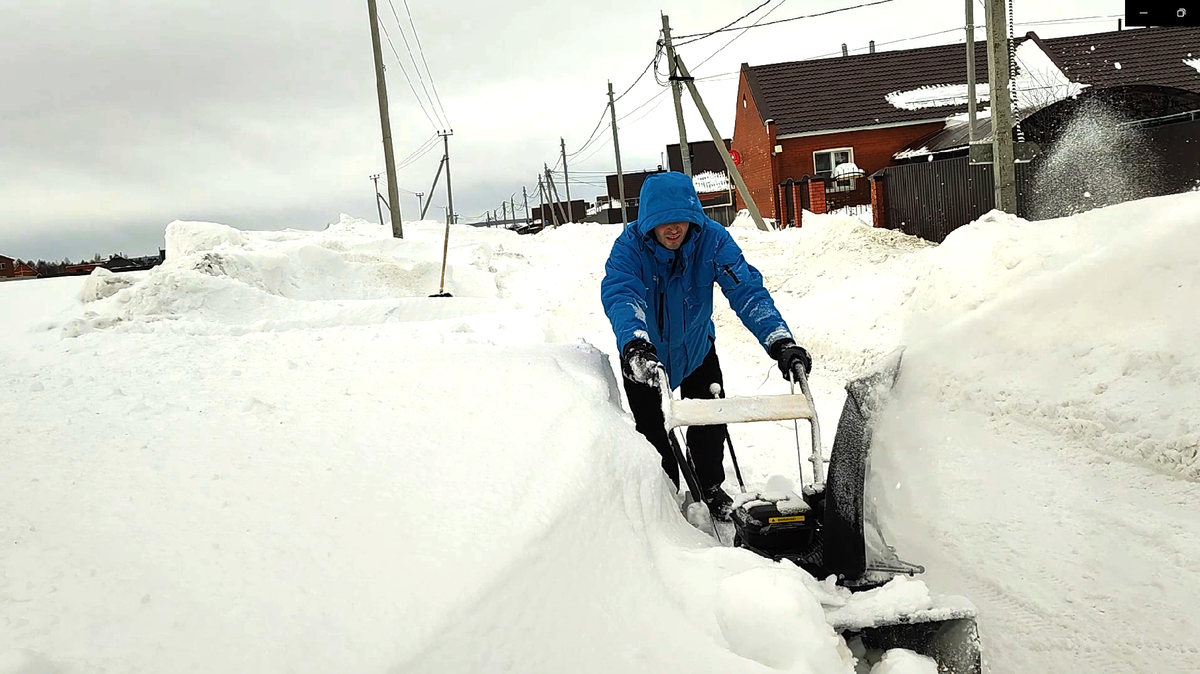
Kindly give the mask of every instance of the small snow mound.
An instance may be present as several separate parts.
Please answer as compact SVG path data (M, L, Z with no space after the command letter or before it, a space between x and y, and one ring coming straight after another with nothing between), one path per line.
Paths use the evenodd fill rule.
M748 209L743 209L738 211L738 213L736 217L729 227L730 229L741 230L749 230L760 231L754 221ZM776 220L769 218L764 218L766 225L773 230L777 228Z
M125 276L120 276L102 267L96 267L85 281L79 295L80 300L85 304L107 298L126 288L133 286L133 280Z
M328 225L324 231L327 234L345 236L362 236L376 238L392 238L392 232L390 228L342 213L338 222Z
M809 674L849 674L854 671L854 658L845 643L826 621L821 604L807 588L802 575L793 567L775 566L755 568L726 578L718 585L715 611L720 632L734 653L776 669Z
M216 249L222 245L237 246L246 245L247 238L238 230L229 226L211 222L185 221L176 220L166 226L166 260L175 260L194 253Z
M937 662L926 656L918 654L910 650L897 648L889 650L883 655L879 662L871 668L870 674L938 674Z

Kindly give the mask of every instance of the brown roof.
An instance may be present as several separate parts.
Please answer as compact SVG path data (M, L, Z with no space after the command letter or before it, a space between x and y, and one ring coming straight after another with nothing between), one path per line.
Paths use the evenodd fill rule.
M904 50L875 52L844 57L741 67L763 120L774 119L778 136L937 121L966 110L965 104L907 110L893 106L886 98L890 93L941 85L964 84L966 65L965 45L959 44ZM1043 40L1031 32L1015 41L1034 39L1072 81L1103 87L1131 84L1156 84L1200 91L1200 72L1182 62L1193 53L1200 59L1200 28L1155 28L1110 32ZM987 88L986 42L975 42L976 79L983 95Z
M1027 36L1038 42L1042 49L1072 81L1086 83L1098 88L1134 85L1170 86L1200 93L1200 71L1184 63L1184 59L1200 58L1200 28L1176 28L1170 27L1120 31L1042 40L1031 32Z

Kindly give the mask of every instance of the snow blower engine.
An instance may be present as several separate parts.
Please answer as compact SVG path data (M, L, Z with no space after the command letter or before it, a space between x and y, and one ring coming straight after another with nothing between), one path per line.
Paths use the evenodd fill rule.
M899 373L901 353L896 352L885 366L846 385L847 397L836 432L826 477L818 417L805 373L799 368L792 374L792 394L708 399L675 399L663 377L658 378L667 431L683 476L692 494L702 494L689 453L677 429L684 426L730 424L764 421L793 421L801 470L798 494L785 479L773 479L764 491L750 492L746 490L728 432L725 438L742 493L734 499L731 515L732 545L777 561L788 560L820 580L834 576L839 584L855 593L882 587L898 576L912 576L925 572L923 567L901 560L885 539L875 517L868 518L865 488L872 429L870 416L880 403L881 393L891 390ZM905 648L935 659L941 674L981 674L982 668L974 607L951 602L891 617L865 620L860 616L841 618L836 611L829 615L832 625L849 640L859 637L867 649ZM810 427L812 482L804 485L799 420L806 420ZM720 524L713 529L720 538Z

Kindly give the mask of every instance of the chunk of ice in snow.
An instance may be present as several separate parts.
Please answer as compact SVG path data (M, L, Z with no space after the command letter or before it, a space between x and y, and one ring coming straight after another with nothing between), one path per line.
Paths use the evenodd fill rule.
M826 621L821 604L805 585L802 574L795 567L782 566L760 567L725 578L718 587L715 609L718 626L731 650L738 655L777 669L812 673L849 674L853 671L853 656L843 640Z
M871 668L870 674L938 674L937 663L931 658L916 653L910 650L897 648L889 650L885 653L878 663Z
M892 649L885 653L871 670L871 674L937 674L937 662L932 658L907 649Z

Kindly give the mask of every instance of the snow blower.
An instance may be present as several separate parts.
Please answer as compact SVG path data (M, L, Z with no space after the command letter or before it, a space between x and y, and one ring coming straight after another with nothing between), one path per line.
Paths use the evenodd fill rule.
M732 424L765 421L793 421L800 464L799 494L791 490L747 494L739 469L735 470L743 494L735 498L730 516L733 532L731 544L775 561L788 560L820 580L835 576L837 583L855 593L880 588L899 576L913 576L924 572L924 567L901 560L886 540L865 499L866 478L871 440L871 414L878 408L881 392L890 390L899 372L899 351L885 366L846 385L847 398L837 427L826 479L819 424L811 391L802 367L793 372L791 394L762 396L704 399L675 399L664 376L658 377L666 428L680 469L692 495L703 497L690 456L677 428L694 425ZM860 638L863 648L877 652L901 647L934 659L941 674L981 674L982 662L974 608L964 603L947 603L884 618L833 612L828 616L835 629L850 642ZM803 457L798 420L806 420L810 427L812 482L804 485ZM728 449L736 468L737 460L727 434Z

